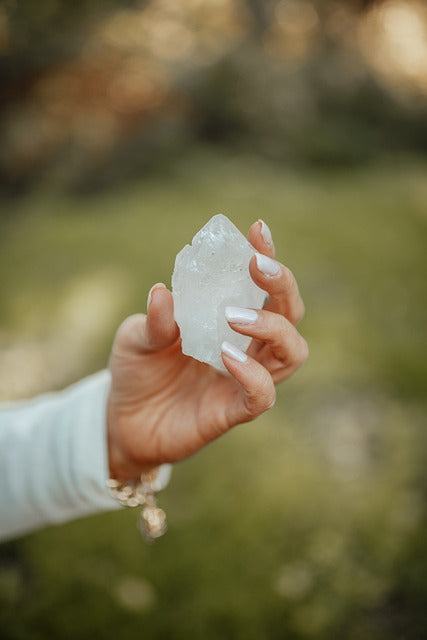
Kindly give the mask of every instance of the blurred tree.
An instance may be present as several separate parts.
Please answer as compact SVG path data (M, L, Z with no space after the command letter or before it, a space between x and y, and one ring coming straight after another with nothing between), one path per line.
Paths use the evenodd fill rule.
M335 164L365 161L396 150L425 154L427 145L427 80L423 75L415 87L404 75L393 74L395 61L384 58L381 38L395 36L384 31L383 24L399 29L399 19L375 11L405 11L403 23L408 25L402 37L411 38L411 29L418 29L418 47L423 47L422 28L427 34L427 14L418 0L405 5L396 0L391 4L373 0L250 0L196 3L163 1L79 0L71 4L55 0L0 3L0 187L17 194L53 168L72 189L86 190L145 173L150 167L157 167L194 141L234 145L283 161ZM390 72L384 76L384 60L388 60ZM402 73L413 72L409 61Z

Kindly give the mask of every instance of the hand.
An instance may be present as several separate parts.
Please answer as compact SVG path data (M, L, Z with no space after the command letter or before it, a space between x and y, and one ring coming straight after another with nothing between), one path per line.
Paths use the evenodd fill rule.
M168 462L176 462L189 456L237 424L250 421L272 406L275 401L275 384L289 377L307 359L308 346L295 327L305 312L295 279L289 269L273 260L274 248L268 226L259 221L250 226L249 240L259 253L250 260L249 270L253 281L270 295L263 310L252 313L251 322L229 321L234 331L253 337L247 355L235 347L223 347L222 359L231 376L224 376L209 366L182 354L178 328L174 320L172 293L162 284L155 285L150 292L147 313L129 316L117 330L110 361L112 381L107 410L109 459L111 476L124 481L135 477L143 470Z

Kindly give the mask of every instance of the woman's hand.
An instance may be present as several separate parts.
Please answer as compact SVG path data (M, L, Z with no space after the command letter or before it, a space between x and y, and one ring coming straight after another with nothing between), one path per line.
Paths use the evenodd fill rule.
M227 309L227 319L234 330L254 338L246 354L229 344L223 344L222 359L232 377L226 377L209 366L182 354L178 328L173 317L173 300L171 292L162 284L155 285L150 292L147 313L129 316L117 330L110 361L112 380L107 412L110 473L114 477L124 481L135 477L143 470L168 462L176 462L189 456L237 424L250 421L272 406L275 401L275 384L291 376L308 356L308 346L295 327L305 312L295 279L289 269L273 260L274 248L268 226L259 220L249 230L249 240L259 253L250 260L249 270L253 281L270 295L263 311Z

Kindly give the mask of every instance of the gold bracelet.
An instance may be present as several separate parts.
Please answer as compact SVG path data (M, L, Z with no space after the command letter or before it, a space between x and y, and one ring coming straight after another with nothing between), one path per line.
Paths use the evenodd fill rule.
M158 507L155 495L157 489L159 472L160 466L148 472L141 473L139 478L131 481L123 482L111 478L107 480L107 486L112 497L120 502L121 506L133 507L142 506L142 510L139 519L138 528L143 537L150 542L163 535L167 529L167 519L164 510Z

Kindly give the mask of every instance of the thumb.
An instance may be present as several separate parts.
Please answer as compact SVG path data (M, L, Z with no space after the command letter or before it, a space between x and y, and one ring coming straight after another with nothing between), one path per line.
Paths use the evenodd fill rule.
M150 290L147 303L147 315L141 314L132 315L125 319L117 331L114 347L114 351L148 353L166 348L176 341L179 335L179 330L174 320L173 303L173 296L163 283L157 283Z
M149 350L159 350L170 346L179 337L179 330L174 319L174 309L172 293L166 287L163 283L158 283L153 286L149 293L147 303L146 336Z

